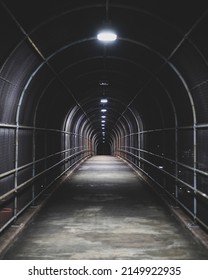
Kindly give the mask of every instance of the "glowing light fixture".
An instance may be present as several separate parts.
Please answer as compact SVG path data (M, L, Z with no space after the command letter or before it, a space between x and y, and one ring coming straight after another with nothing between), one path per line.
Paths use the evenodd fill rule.
M116 40L117 38L117 34L114 32L110 30L104 30L102 31L97 34L97 38L99 41L106 42L112 42Z
M105 98L103 98L99 101L104 104L108 102L109 101Z
M105 123L107 121L103 120L102 119L101 123Z
M104 119L107 117L103 115L102 114L101 118Z
M107 109L101 109L101 112L105 113L106 111L107 113Z
M99 84L101 86L108 86L109 84L109 82L107 81L100 81Z

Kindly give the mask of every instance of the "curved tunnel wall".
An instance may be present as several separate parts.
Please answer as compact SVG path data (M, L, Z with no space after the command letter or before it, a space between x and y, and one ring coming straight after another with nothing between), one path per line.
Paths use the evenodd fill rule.
M207 42L204 38L207 18L205 6L193 7L185 23L181 24L179 15L174 23L170 23L153 5L142 7L130 0L127 7L120 1L109 1L110 7L120 35L116 44L110 47L97 45L96 40L91 31L96 32L108 1L95 1L88 6L83 5L82 0L75 6L67 4L57 14L51 9L47 20L40 14L37 19L24 16L12 1L1 1L1 14L3 43L1 47L0 98L0 148L1 152L0 173L0 225L1 231L30 205L63 174L82 160L98 153L106 145L113 155L126 159L149 177L175 202L204 227L208 229L207 209L208 205L208 174L207 170L208 108L207 85L208 76L207 53ZM67 24L78 24L81 18L89 21L85 29L79 28L67 37ZM107 107L105 133L104 137L100 122L100 111ZM130 28L135 25L135 21L143 27L148 21L147 30ZM103 87L98 85L100 80L109 80L111 85ZM100 99L108 97L108 104L104 105L100 103ZM39 9L39 0L31 6ZM128 19L128 30L124 23ZM27 2L22 0L29 10ZM169 13L168 7L162 6ZM90 16L96 13L94 19Z
M195 45L189 42L185 42L183 46L177 50L177 53L166 64L161 70L138 94L130 106L137 110L142 119L142 123L144 129L140 131L127 128L128 133L122 133L121 139L114 138L116 148L115 154L129 161L143 172L149 177L179 205L183 207L194 219L207 228L207 174L207 156L205 144L207 140L206 135L207 126L206 121L201 119L201 113L207 114L206 99L206 86L207 80L200 80L204 68L207 63ZM195 64L198 68L197 73L190 73L188 80L184 77L183 68L191 69L192 57L194 57ZM203 103L203 97L205 103L203 108L198 105ZM127 112L125 118L129 119Z

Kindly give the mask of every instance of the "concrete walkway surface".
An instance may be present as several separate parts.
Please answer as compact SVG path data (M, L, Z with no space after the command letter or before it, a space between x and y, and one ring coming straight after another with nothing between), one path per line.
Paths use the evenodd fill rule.
M148 185L122 161L110 156L97 156L89 159L74 173L65 180L10 249L5 255L5 259L111 259L208 259L208 252L199 244L192 237L175 218L150 189Z

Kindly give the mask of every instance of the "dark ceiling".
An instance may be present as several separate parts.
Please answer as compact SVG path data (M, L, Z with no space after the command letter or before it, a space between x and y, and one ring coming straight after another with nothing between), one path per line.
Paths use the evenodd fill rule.
M25 85L39 66L43 65L38 71L38 75L28 87L30 91L30 99L25 98L24 102L31 104L37 102L37 92L46 92L42 105L46 107L52 116L55 111L56 118L51 117L54 125L58 128L71 107L78 105L96 129L100 128L99 111L99 100L103 95L109 98L108 111L108 130L112 128L122 114L131 104L148 83L160 75L181 45L187 37L201 47L204 55L208 55L207 46L203 41L204 36L200 36L195 31L204 20L208 4L204 1L197 1L125 0L37 0L33 1L23 0L5 0L0 2L1 39L0 50L0 61L3 66L9 56L19 55L19 65L13 65L12 69L3 69L1 73L2 79L19 86ZM96 35L107 21L118 34L118 40L110 44L104 44L97 41ZM30 123L31 108L30 113L25 110L22 114L22 123ZM21 70L24 78L20 83L18 75ZM110 85L104 86L100 85L100 81L107 81ZM44 112L39 114L39 119L44 118ZM17 75L14 79L15 74L10 78L12 70ZM206 28L201 28L201 32L206 32ZM58 121L57 115L62 115ZM11 112L10 120L13 123ZM62 93L63 89L67 94ZM202 26L206 26L205 22Z

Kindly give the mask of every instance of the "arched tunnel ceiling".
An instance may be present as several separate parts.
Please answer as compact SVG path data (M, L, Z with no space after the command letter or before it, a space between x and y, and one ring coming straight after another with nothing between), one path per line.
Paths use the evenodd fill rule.
M160 76L161 72L172 58L177 49L203 18L207 7L207 3L190 1L118 0L92 0L88 1L82 0L47 0L43 1L37 0L33 1L21 0L17 1L9 0L0 1L1 33L1 55L0 59L3 64L1 72L1 79L7 81L12 84L12 80L4 68L9 57L20 49L23 54L19 62L25 70L25 78L19 86L21 92L29 88L31 97L29 102L38 103L41 95L44 101L42 106L53 112L55 105L61 116L59 122L63 121L69 110L74 106L78 105L86 115L97 132L100 128L100 111L103 106L100 102L100 97L108 97L109 101L107 105L109 122L108 127L110 131L124 112L150 80L159 79L163 84L163 80ZM118 35L118 40L114 43L108 45L97 41L96 36L107 18ZM29 48L34 53L35 57L25 55ZM48 92L53 88L54 92L52 97ZM106 86L101 85L102 81L110 83ZM197 35L191 39L196 43ZM36 88L32 83L36 78ZM28 112L23 112L25 117ZM17 76L15 81L19 81ZM64 91L68 93L58 93Z

